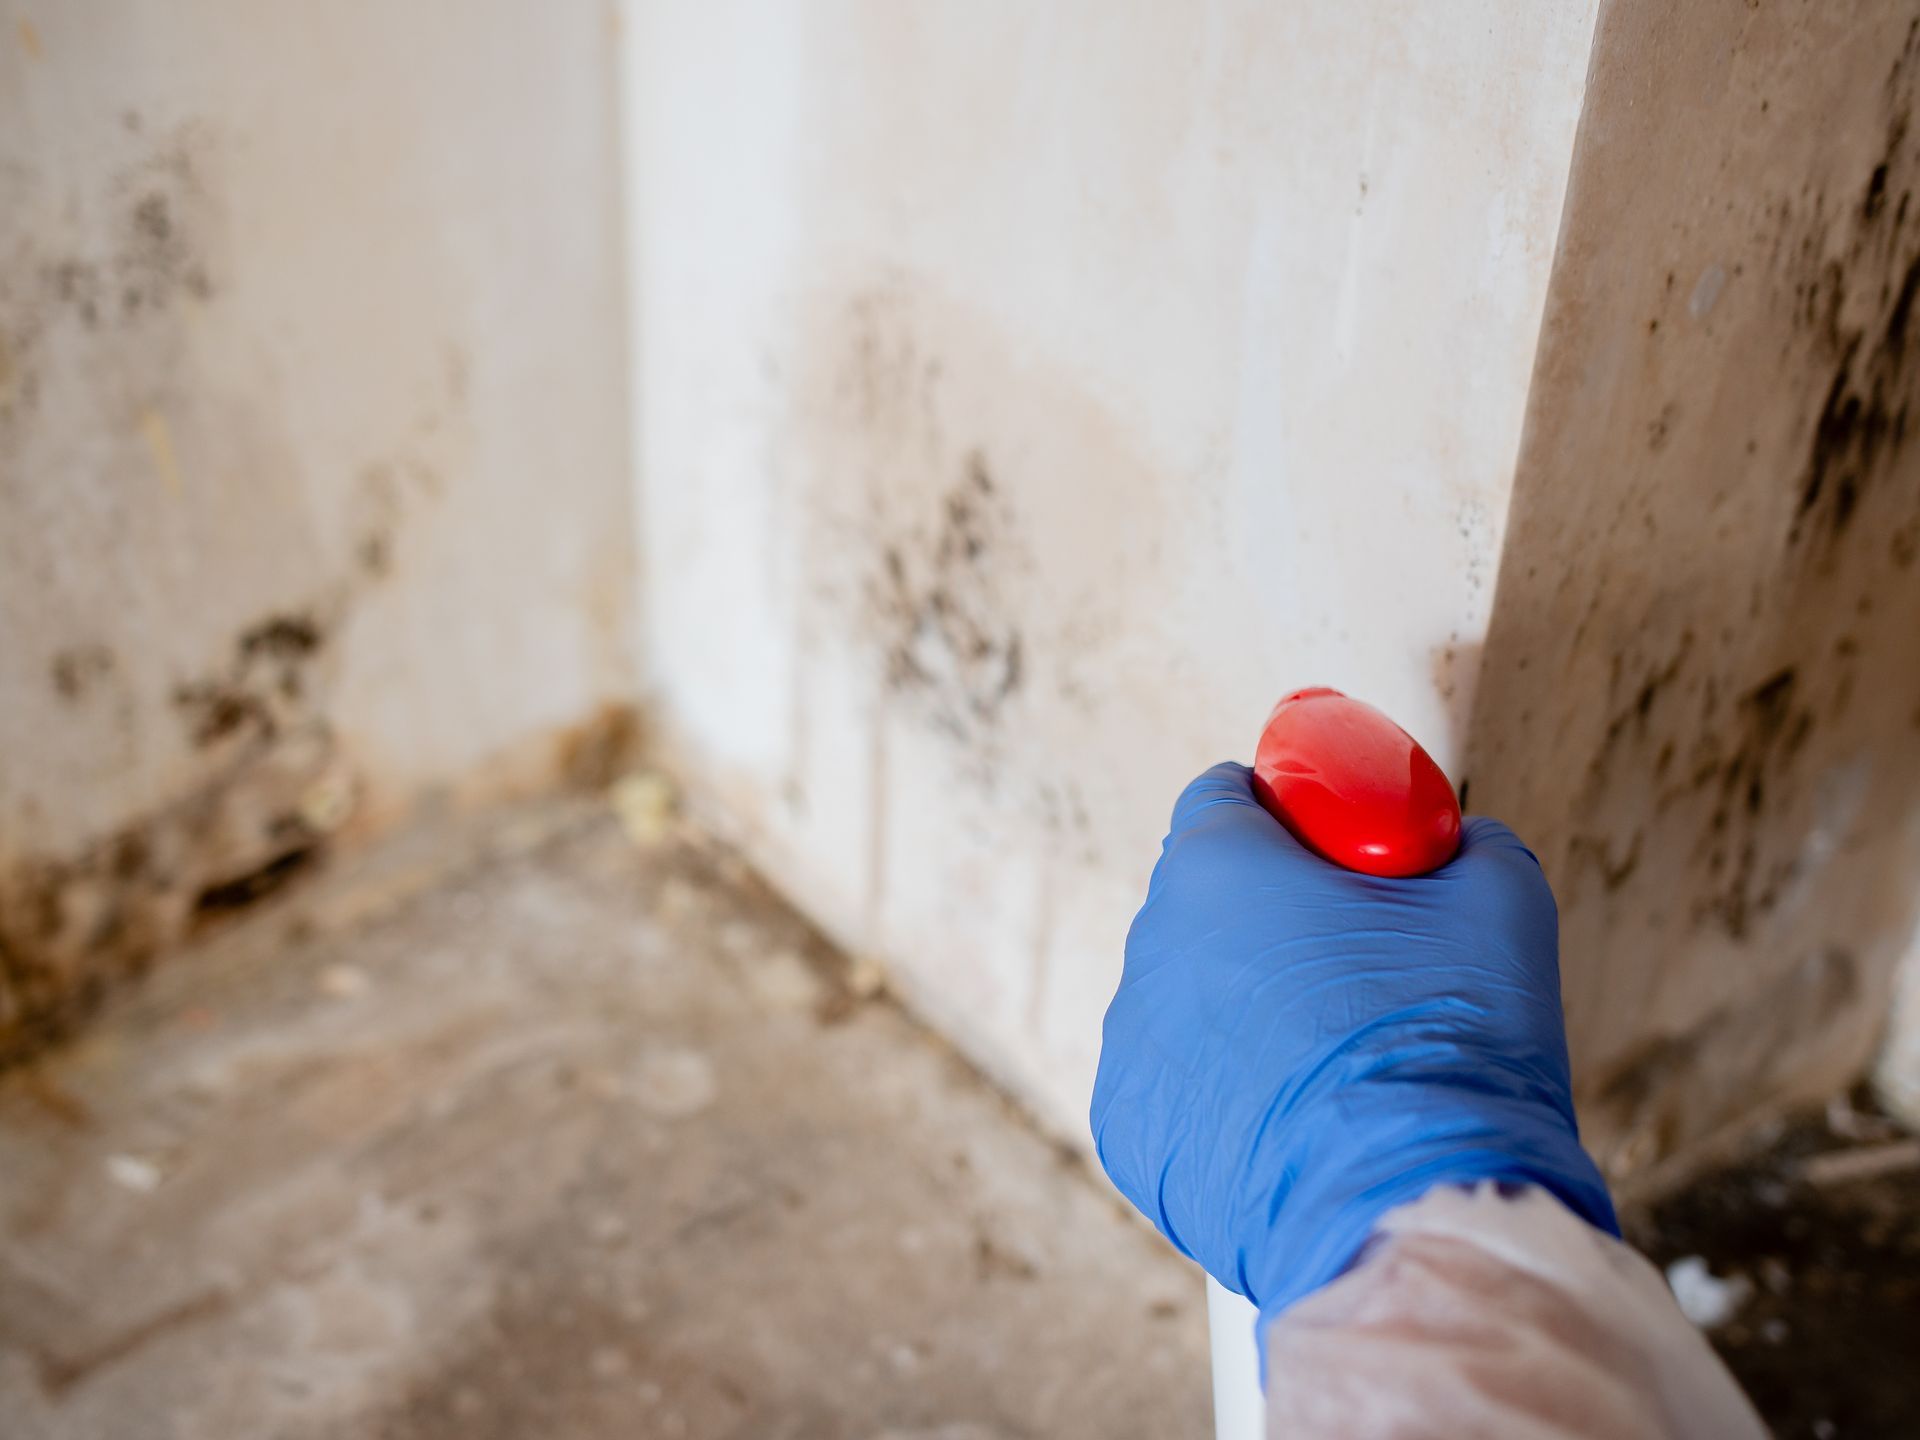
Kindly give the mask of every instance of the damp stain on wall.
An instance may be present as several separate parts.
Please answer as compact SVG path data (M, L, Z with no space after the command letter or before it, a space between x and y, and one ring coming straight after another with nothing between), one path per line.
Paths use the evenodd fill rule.
M1699 1133L1693 1085L1699 1073L1711 1074L1734 1086L1763 1084L1771 1063L1795 1045L1807 1027L1834 1022L1859 1000L1861 979L1856 959L1842 947L1820 948L1741 1003L1720 1006L1682 1033L1651 1033L1618 1057L1591 1092L1592 1107L1609 1115L1632 1117L1623 1146L1608 1156L1614 1170L1630 1173L1677 1152Z
M933 723L959 738L995 724L1023 681L1023 640L1019 625L996 600L996 573L1012 522L984 451L971 450L961 459L957 474L941 496L933 525L912 529L884 545L872 599L875 616L892 634L886 645L886 684L894 693L924 700Z
M47 775L0 789L11 822L0 840L0 1061L29 1053L70 1029L107 991L204 924L249 906L310 871L359 804L362 782L329 705L351 623L374 592L404 575L407 533L441 497L466 432L470 364L463 346L446 340L407 422L339 478L340 511L310 516L298 503L310 458L291 449L259 387L234 378L219 341L249 323L231 313L230 131L198 118L163 124L127 110L84 185L18 162L13 206L0 208L0 472L16 476L0 541L15 582L36 586L37 607L10 637L7 681L32 687ZM64 822L42 829L37 812Z
M1514 821L1540 851L1559 895L1570 1022L1586 1121L1614 1164L1630 1169L1659 1161L1797 1083L1833 1083L1864 1059L1879 1021L1877 1002L1913 920L1907 818L1920 803L1920 762L1901 719L1920 703L1919 457L1911 449L1920 385L1912 309L1920 294L1920 161L1911 124L1920 69L1920 20L1882 15L1892 47L1837 28L1836 17L1774 9L1687 20L1660 75L1686 74L1687 55L1741 52L1736 82L1706 100L1669 82L1628 96L1657 6L1624 0L1602 26L1588 105L1610 144L1579 150L1469 751L1476 802ZM1815 112L1830 119L1812 144L1786 144ZM1852 47L1816 76L1804 57Z
M1785 533L1775 540L1776 572L1753 587L1740 627L1723 628L1717 615L1693 617L1714 641L1698 643L1690 624L1667 655L1644 655L1644 637L1661 627L1645 624L1613 661L1606 730L1587 768L1586 802L1597 811L1630 766L1655 781L1653 817L1684 807L1702 820L1687 857L1700 888L1689 917L1741 941L1775 907L1801 863L1795 836L1780 827L1807 789L1799 758L1821 727L1838 719L1858 689L1862 646L1852 632L1858 613L1871 610L1879 585L1911 566L1913 533L1920 522L1920 476L1907 454L1909 420L1920 378L1908 355L1911 311L1920 283L1920 215L1909 215L1920 165L1910 150L1917 21L1886 77L1883 140L1855 186L1832 199L1812 180L1799 206L1785 200L1765 207L1754 248L1766 247L1772 268L1758 266L1790 362L1811 386L1796 465L1784 478ZM1591 866L1608 892L1623 886L1639 862L1646 831L1643 825L1627 835L1576 833L1568 847L1573 861ZM1663 451L1683 409L1667 397L1649 426L1649 450ZM1641 603L1638 596L1597 595L1593 617L1606 605ZM1849 539L1865 505L1872 518L1870 537ZM1645 503L1645 524L1657 529L1658 497ZM1777 638L1770 644L1750 644L1755 623ZM1749 483L1766 483L1757 467Z
M794 663L808 671L820 645L850 646L858 683L871 684L874 791L890 788L884 752L889 734L947 772L1009 823L1042 835L1047 853L1076 861L1097 852L1096 835L1160 819L1116 818L1114 806L1134 801L1122 786L1084 785L1072 777L1122 763L1126 736L1168 722L1180 661L1162 667L1165 684L1144 695L1124 650L1157 625L1168 581L1168 547L1180 545L1195 517L1179 508L1180 486L1147 460L1132 427L1089 392L1084 377L1052 368L1034 345L1017 342L1000 320L906 271L818 295L802 314L794 353L768 370L794 416L784 451L805 477L796 487L800 606ZM811 758L805 687L796 687L791 793L805 797Z
M1000 741L1007 714L1031 679L1035 657L1023 624L1021 589L1032 572L1017 496L1027 476L1008 472L1009 458L991 439L993 397L983 392L977 341L898 281L858 291L827 312L823 355L811 361L812 411L800 442L821 465L820 481L806 500L808 526L821 561L808 602L823 611L822 627L853 633L869 651L878 691L888 706L950 740L959 769L991 787L1004 759Z
M308 670L322 648L326 634L311 612L274 614L240 633L228 663L215 675L184 682L175 688L172 701L183 721L191 744L201 750L234 740L272 741L310 699Z
M198 753L199 779L161 807L128 821L74 853L13 855L0 868L0 1064L27 1056L73 1029L121 979L144 969L158 954L208 922L249 906L284 886L323 856L331 837L353 810L356 781L320 705L328 630L313 612L293 611L265 616L235 635L228 656L205 677L182 683L174 699L183 741ZM109 646L97 644L61 652L50 667L50 682L66 705L86 706L96 683L118 664Z
M76 348L105 347L117 369L159 350L172 354L171 334L189 307L212 302L220 287L215 238L222 229L207 158L218 141L202 124L184 123L152 135L129 136L130 157L99 192L87 196L83 206L60 202L47 175L14 174L14 215L0 220L0 445L41 406L44 390L65 369Z
M972 903L1004 912L992 925L1025 941L1026 964L971 965L966 983L980 1007L1043 1025L1057 951L1081 877L1111 864L1115 837L1156 831L1164 820L1163 784L1141 770L1138 755L1191 717L1190 691L1202 663L1158 648L1172 573L1208 515L1151 455L1136 418L1115 411L1080 368L1058 363L1015 322L919 271L849 273L795 307L790 337L767 352L760 373L785 419L777 446L782 472L768 570L793 597L780 804L795 818L856 804L845 820L864 850L849 908L882 953L892 926L961 934L928 912ZM928 900L895 877L925 874L929 862L960 878L949 901ZM917 949L916 964L941 951L934 943Z
M1920 172L1911 153L1916 58L1920 56L1920 19L1914 20L1885 80L1887 119L1878 155L1855 196L1838 196L1842 229L1845 242L1796 283L1796 322L1816 335L1828 376L1800 475L1791 537L1796 544L1829 555L1858 515L1864 495L1902 470L1914 398L1914 306L1920 295L1920 214L1914 214L1914 187ZM1811 227L1796 252L1800 265L1809 266L1820 233ZM1817 218L1829 208L1828 196L1816 191L1812 205Z

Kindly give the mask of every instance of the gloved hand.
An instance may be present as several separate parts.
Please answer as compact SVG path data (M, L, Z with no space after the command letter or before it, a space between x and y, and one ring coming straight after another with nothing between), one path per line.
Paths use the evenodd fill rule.
M1122 981L1107 1014L1090 1119L1100 1159L1117 1186L1183 1252L1260 1308L1263 1328L1281 1310L1334 1278L1353 1261L1383 1214L1441 1184L1488 1180L1542 1186L1597 1228L1620 1233L1603 1180L1577 1139L1558 979L1556 906L1536 859L1504 824L1483 817L1466 820L1457 858L1429 876L1385 880L1347 871L1311 854L1256 802L1246 767L1222 763L1200 777L1181 795L1143 906L1129 931Z

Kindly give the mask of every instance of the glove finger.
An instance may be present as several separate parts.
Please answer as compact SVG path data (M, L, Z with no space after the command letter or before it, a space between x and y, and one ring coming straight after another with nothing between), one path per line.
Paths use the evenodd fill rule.
M1190 882L1207 878L1236 887L1271 881L1305 866L1321 864L1255 797L1251 769L1227 761L1213 767L1189 785L1176 804L1156 878L1164 871L1177 871Z
M1179 835L1216 807L1241 805L1250 806L1264 814L1253 793L1251 769L1235 762L1222 762L1211 767L1187 785L1175 803L1169 827L1170 835Z
M1463 820L1459 850L1444 871L1471 875L1502 874L1512 883L1522 882L1539 883L1543 871L1538 858L1509 826L1489 816L1471 816Z
M1480 916L1486 941L1502 940L1513 953L1531 956L1557 954L1557 906L1537 857L1507 825L1490 817L1476 816L1464 821L1460 851L1439 874L1450 884L1470 893L1473 911Z

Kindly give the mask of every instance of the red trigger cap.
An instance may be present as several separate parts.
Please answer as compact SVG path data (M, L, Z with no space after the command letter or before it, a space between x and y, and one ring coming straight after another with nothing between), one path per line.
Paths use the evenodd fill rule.
M1408 733L1375 708L1328 687L1311 687L1284 696L1270 715L1256 751L1254 788L1263 805L1303 844L1336 864L1371 875L1395 878L1422 874L1446 864L1458 849L1462 815L1452 787L1438 765Z

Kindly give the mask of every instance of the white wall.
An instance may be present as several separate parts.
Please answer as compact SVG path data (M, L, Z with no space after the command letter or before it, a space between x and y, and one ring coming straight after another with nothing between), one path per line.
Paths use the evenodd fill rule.
M378 818L630 690L631 593L612 15L598 3L531 6L451 0L260 7L233 0L0 0L0 922L0 1050L22 987L45 999L78 982L54 971L127 960L176 932L180 904L281 844L265 831L337 821L351 789L364 817Z
M1101 1016L1168 807L1182 782L1213 759L1248 755L1271 700L1303 682L1341 685L1388 708L1451 760L1472 689L1587 60L1595 5L1350 3L779 5L683 2L636 5L625 43L645 657L648 688L686 770L763 864L843 941L883 962L901 991L1068 1132L1081 1131Z

